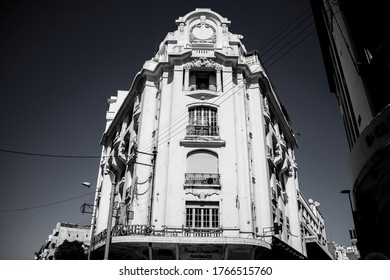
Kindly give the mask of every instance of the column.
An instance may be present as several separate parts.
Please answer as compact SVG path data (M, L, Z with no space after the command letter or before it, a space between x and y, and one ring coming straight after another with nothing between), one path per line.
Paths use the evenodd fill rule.
M184 68L185 73L184 74L184 90L187 91L189 90L189 77L190 67L189 65L185 65Z
M217 64L215 68L216 70L216 89L217 93L220 92L222 92L222 87L221 74L222 66L218 65Z

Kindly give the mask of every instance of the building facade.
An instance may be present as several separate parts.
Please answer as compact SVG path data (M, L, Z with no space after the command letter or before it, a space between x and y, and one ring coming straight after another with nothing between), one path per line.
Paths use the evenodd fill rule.
M329 243L329 251L333 256L334 260L359 260L360 258L358 250L356 245L351 245L347 246L343 245L340 245L334 242L330 242L332 243Z
M303 239L305 243L305 254L308 259L314 260L320 260L333 259L333 257L328 250L328 243L326 235L325 226L325 222L324 218L319 210L320 203L311 199L306 200L302 193L298 190L298 204L299 214Z
M209 9L197 9L176 20L177 30L168 34L151 60L147 60L135 78L129 91L121 91L109 99L106 128L102 138L102 158L98 175L95 210L93 214L93 233L92 258L129 259L303 259L308 256L298 197L299 190L294 152L298 145L287 115L274 90L256 52L247 52L241 41L242 36L229 33L230 21Z
M370 2L346 0L311 0L312 6L328 78L330 90L334 92L339 103L350 149L349 167L351 180L351 187L350 192L354 219L357 235L357 245L362 258L372 254L381 255L385 258L390 258L390 246L388 225L390 214L390 89L388 81L390 77L389 61L390 57L390 23L388 19L388 10L385 2L376 0Z
M36 254L35 259L40 260L54 260L55 258L54 254L57 248L66 240L70 242L74 241L78 241L84 243L86 251L89 246L90 240L90 233L91 229L90 226L81 225L69 223L65 223L61 222L56 224L56 226L53 230L52 234L49 235L45 243Z

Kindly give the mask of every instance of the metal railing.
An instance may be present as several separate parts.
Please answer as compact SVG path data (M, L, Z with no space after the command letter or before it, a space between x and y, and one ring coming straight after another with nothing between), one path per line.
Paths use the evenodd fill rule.
M187 136L219 136L219 127L217 126L212 126L194 125L188 125L187 128Z
M175 228L163 226L162 230L157 230L154 226L138 225L115 225L112 230L112 236L154 236L177 237L223 237L223 228L199 228L183 227L185 226ZM98 243L104 241L107 235L107 231L106 229L94 236L92 246L94 246Z
M185 173L185 184L188 185L220 185L220 174L216 173Z
M223 232L222 228L209 229L203 228L183 228L183 236L188 237L221 237Z
M189 90L191 91L200 90L206 90L216 92L217 90L217 89L216 85L214 85L201 83L199 84L194 84L189 86Z

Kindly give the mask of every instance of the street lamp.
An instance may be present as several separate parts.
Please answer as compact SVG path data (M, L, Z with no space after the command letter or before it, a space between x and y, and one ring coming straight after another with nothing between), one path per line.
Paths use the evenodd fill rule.
M85 203L81 206L82 212L83 213L91 213L92 215L91 226L90 241L90 245L88 249L88 260L90 260L92 248L92 246L94 234L96 219L96 211L98 196L99 198L100 189L98 190L97 188L91 187L91 183L89 182L82 182L82 185L88 188L97 189L97 194L95 194L95 197L94 204L92 205ZM92 212L88 212L84 209L87 207L88 207L92 209Z
M104 260L108 260L110 246L111 238L112 217L113 215L113 207L115 194L116 184L116 176L111 170L107 169L106 168L105 173L106 175L107 173L110 177L111 183L112 183L111 187L110 198L109 211L107 225L107 232L105 248L104 256Z
M82 185L88 188L91 188L91 183L89 182L82 182ZM96 189L96 188L95 187L95 189Z

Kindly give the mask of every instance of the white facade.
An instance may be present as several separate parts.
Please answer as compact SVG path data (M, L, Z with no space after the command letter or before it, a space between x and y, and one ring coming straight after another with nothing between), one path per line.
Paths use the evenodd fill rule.
M118 91L118 97L110 97L106 129L102 139L103 151L98 180L95 235L93 257L100 258L103 254L110 214L110 201L111 187L116 189L113 203L112 234L109 258L158 259L250 259L273 258L306 258L306 247L301 230L301 220L297 199L299 190L294 150L297 146L295 137L287 116L274 91L256 53L248 53L240 40L241 36L229 32L230 21L209 9L197 9L176 20L177 30L168 34L161 44L155 56L146 62L135 78L129 91Z

